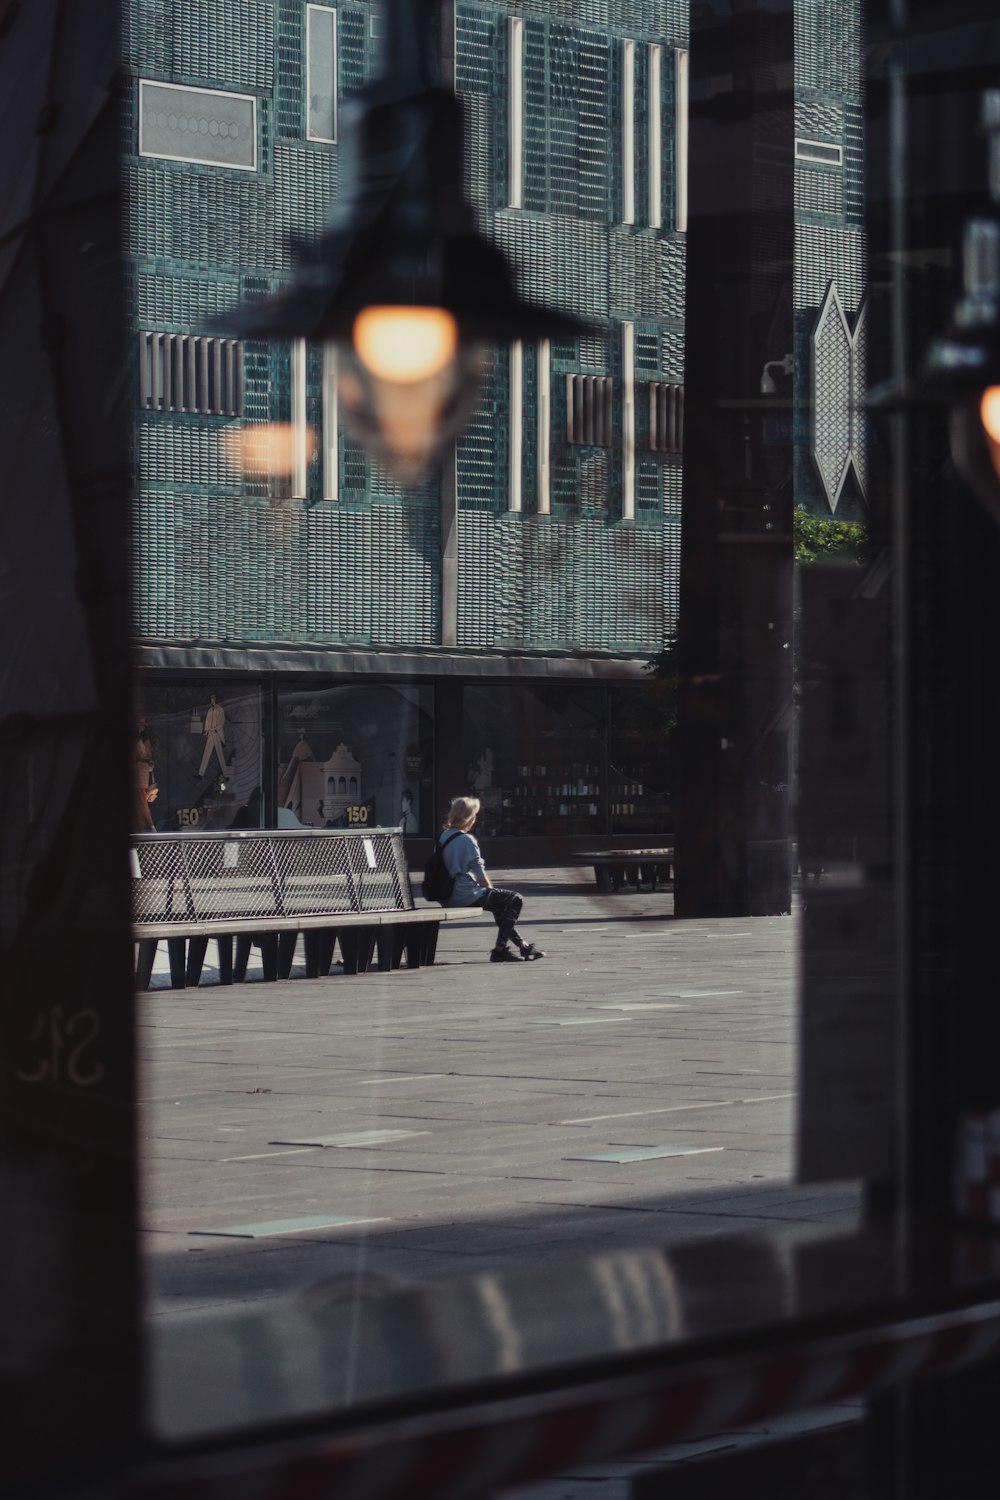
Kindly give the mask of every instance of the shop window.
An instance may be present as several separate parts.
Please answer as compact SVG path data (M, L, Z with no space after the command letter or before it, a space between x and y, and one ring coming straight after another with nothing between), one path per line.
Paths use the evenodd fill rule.
M479 827L484 836L561 836L599 832L604 828L606 724L606 691L602 688L469 687L464 691L464 753L468 790L481 800Z
M397 828L410 835L426 835L432 831L433 711L431 690L401 685L343 684L316 689L291 687L278 693L278 763L276 769L276 800L280 826Z
M230 688L209 681L148 681L143 685L141 714L135 733L134 831L176 832L262 826L262 700L258 686Z
M675 722L675 688L668 679L655 679L645 683L612 688L610 696L609 771L608 779L609 825L611 834L632 834L658 844L673 839L673 814L671 794L671 738Z

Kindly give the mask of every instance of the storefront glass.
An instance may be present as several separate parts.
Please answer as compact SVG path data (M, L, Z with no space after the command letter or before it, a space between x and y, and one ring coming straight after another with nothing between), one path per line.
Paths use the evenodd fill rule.
M533 687L468 687L464 693L464 754L468 787L482 802L479 831L486 836L557 836L599 832L605 828L607 694L603 688Z
M671 765L671 738L676 722L675 699L670 683L654 680L647 683L611 688L610 696L609 779L609 825L611 834L634 834L637 838L674 841Z
M430 688L360 684L280 689L277 698L277 747L276 800L279 826L340 827L376 826L398 828L410 836L430 833L432 820L433 696Z
M204 677L194 680L146 681L142 686L135 736L134 831L170 832L262 826L262 760L264 717L261 689L256 685L224 686Z

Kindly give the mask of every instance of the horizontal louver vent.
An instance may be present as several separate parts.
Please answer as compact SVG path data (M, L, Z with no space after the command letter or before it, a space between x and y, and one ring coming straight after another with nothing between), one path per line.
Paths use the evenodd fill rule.
M651 382L649 386L649 446L653 452L680 453L683 447L684 385L662 382Z
M566 374L567 439L569 443L596 446L611 446L613 439L613 382L612 377L576 374Z
M139 335L140 406L145 409L227 416L243 415L243 346L238 340L202 336L144 332Z

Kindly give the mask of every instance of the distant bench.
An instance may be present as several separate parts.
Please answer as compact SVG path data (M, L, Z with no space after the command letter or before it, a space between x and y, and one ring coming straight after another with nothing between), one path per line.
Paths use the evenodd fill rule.
M217 943L221 984L243 981L252 946L260 949L265 981L289 978L299 935L303 934L307 977L328 975L338 946L345 974L364 973L374 961L381 972L399 968L405 955L407 969L434 963L440 923L469 913L415 904L401 833L377 827L369 830L245 830L210 833L134 834L132 841L132 921L137 950L136 985L148 990L159 941L167 942L172 987L198 984L210 940Z
M659 884L673 881L674 851L672 846L646 849L589 851L576 854L575 859L593 866L598 890L616 892L624 886L632 886L637 890L647 889L654 892Z

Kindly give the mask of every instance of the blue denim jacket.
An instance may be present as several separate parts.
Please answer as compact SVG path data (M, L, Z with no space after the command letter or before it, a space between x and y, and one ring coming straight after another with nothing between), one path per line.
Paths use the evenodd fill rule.
M452 838L451 830L445 829L438 838L449 841L443 849L443 859L449 874L456 877L452 895L447 905L456 907L473 906L485 895L485 889L476 882L475 875L485 876L485 868L478 842L471 834L462 833Z

